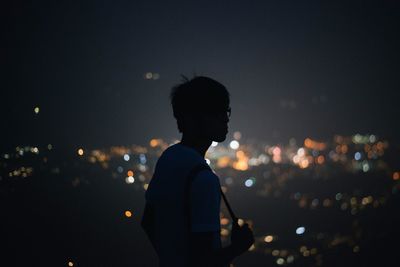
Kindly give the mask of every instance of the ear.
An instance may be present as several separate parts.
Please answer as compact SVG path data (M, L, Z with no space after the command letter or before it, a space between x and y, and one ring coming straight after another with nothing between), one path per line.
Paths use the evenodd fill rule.
M182 118L184 126L187 131L193 131L198 132L203 126L205 122L204 118L200 114L196 114L188 113L182 116Z

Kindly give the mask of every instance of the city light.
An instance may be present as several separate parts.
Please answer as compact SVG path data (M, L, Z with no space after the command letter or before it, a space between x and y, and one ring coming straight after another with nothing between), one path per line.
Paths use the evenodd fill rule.
M264 240L265 242L269 243L273 241L273 236L269 235L265 237Z
M245 186L248 187L249 187L253 186L254 182L252 179L247 179L245 182Z
M218 157L217 166L219 168L223 168L228 167L231 161L231 158L227 156L223 156L219 158Z
M222 226L223 225L228 225L229 223L229 219L227 218L221 218L220 222Z
M125 178L127 179L125 180L127 184L131 184L135 182L135 180L133 176L129 176Z
M237 131L236 130L233 134L233 138L236 140L240 140L242 136L241 132Z
M277 264L279 265L283 265L285 262L286 261L282 258L278 258L276 261Z
M147 80L158 80L160 78L160 74L158 73L148 72L144 74L144 78Z
M370 139L354 142L346 136L336 136L332 142L317 142L306 138L304 146L297 146L293 140L284 144L248 144L243 138L240 145L236 139L227 144L214 143L216 149L210 149L204 159L215 171L221 179L221 190L232 198L245 192L261 201L263 197L271 197L280 201L294 201L292 208L313 211L316 215L321 211L336 211L353 217L367 212L371 208L375 209L384 208L388 199L387 195L382 196L373 191L365 195L360 194L363 183L357 184L356 189L350 190L341 187L340 191L325 193L301 190L332 181L329 173L333 170L348 179L357 176L380 173L386 173L393 186L387 189L390 194L396 194L400 191L396 183L400 178L400 172L392 169L382 156L389 147L387 141L376 139L374 143L369 143ZM160 139L152 139L146 146L118 146L105 149L89 149L77 148L76 153L80 156L85 156L75 165L88 164L86 168L100 166L102 170L108 170L107 178L117 182L121 181L132 190L143 192L147 191L154 169L156 160L166 148L166 144L173 144L177 142L165 142ZM295 260L300 261L299 257L316 257L328 248L321 250L311 246L295 253L292 248L275 247L278 243L278 235L266 234L271 230L266 228L257 235L258 243L250 248L249 252L260 251L281 259L282 265L288 265ZM3 164L11 159L23 158L32 155L42 162L48 162L52 155L59 151L49 144L44 146L17 146L14 151L8 151L0 155ZM14 167L1 177L9 179L32 179L42 167L35 169L21 162L21 166ZM299 239L305 242L327 242L333 246L350 240L351 234L342 237L327 233L309 232L310 241ZM221 227L221 241L226 242L231 234L231 222L226 211L221 211L220 223ZM85 180L96 173L92 170L85 175L75 174L69 183L74 188L83 188L91 185ZM293 182L309 184L302 189L290 192L293 188ZM51 175L60 175L63 169L57 166L49 168ZM299 225L295 230L296 236L304 235L306 228ZM134 215L129 209L123 212L123 218L130 218ZM355 253L360 249L353 245L349 250ZM279 241L286 239L285 234L279 233ZM354 242L362 242L358 236L354 234ZM359 227L354 225L354 232L358 231ZM244 220L240 219L239 224L244 225ZM378 186L382 193L383 184ZM240 188L247 188L242 193Z
M230 143L230 147L235 150L239 148L239 142L235 140L232 140Z
M132 216L132 212L128 210L126 210L125 213L124 213L127 218L133 217Z
M296 234L301 235L305 232L305 227L298 227L296 230Z
M159 145L159 140L155 139L152 139L150 142L150 146L153 147L155 147Z

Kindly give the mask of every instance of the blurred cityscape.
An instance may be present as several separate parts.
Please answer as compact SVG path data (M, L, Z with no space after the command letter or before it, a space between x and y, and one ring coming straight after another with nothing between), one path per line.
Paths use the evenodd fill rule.
M213 142L206 155L206 160L220 178L220 183L241 223L248 222L255 233L256 242L249 251L234 261L233 266L393 266L397 259L399 231L400 149L391 146L390 142L372 134L356 134L352 136L334 136L329 140L314 140L310 137L304 140L290 139L286 143L272 144L258 140L244 139L239 132L235 132L232 139L222 143ZM144 205L144 196L158 158L168 146L175 144L178 140L167 141L160 138L151 140L145 145L117 146L99 149L77 147L69 150L61 149L54 145L41 146L21 145L10 151L0 151L0 182L2 255L4 266L156 266L158 260L140 227L140 220ZM231 224L228 212L221 200L221 234L223 246L229 244Z

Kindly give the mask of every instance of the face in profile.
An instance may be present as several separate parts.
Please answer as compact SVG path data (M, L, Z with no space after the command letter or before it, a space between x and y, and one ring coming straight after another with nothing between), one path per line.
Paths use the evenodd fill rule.
M202 127L203 131L203 136L207 138L209 141L222 142L226 139L226 136L228 132L228 125L230 114L230 108L227 108L229 109L216 111L208 113L205 113L203 117L203 123Z

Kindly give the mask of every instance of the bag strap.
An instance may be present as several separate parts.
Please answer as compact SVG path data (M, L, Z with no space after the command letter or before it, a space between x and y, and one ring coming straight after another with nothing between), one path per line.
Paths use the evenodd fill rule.
M235 215L229 204L229 203L226 197L221 188L220 186L220 192L224 200L225 204L232 219L232 222L237 224L238 223L238 219Z
M210 167L208 165L204 164L199 164L194 167L189 173L185 181L184 202L184 214L186 215L187 221L187 225L190 232L191 228L191 207L190 203L191 203L190 199L191 185L198 172L199 172L203 170L208 170L212 171ZM220 186L220 192L222 196L229 213L232 219L233 223L237 224L238 220L230 206L228 201Z

